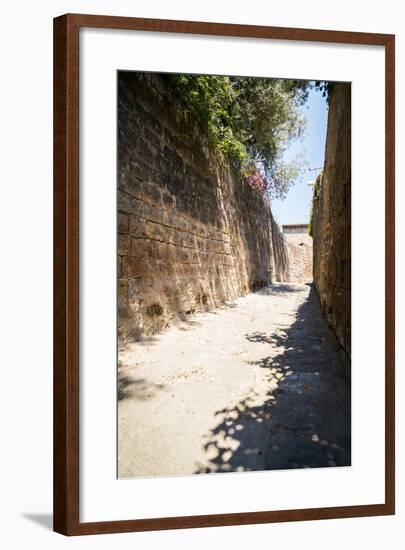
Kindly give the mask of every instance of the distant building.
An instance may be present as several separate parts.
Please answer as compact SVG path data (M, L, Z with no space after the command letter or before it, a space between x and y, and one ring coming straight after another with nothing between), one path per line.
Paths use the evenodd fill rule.
M284 235L288 235L292 234L297 235L301 234L304 235L308 235L308 229L309 225L307 224L285 224L283 225L282 226L282 231Z

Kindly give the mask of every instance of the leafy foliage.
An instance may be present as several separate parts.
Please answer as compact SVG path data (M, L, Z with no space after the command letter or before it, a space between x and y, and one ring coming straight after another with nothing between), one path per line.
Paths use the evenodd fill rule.
M294 179L300 174L300 165L297 161L287 162L283 160L284 153L291 141L302 136L305 126L305 119L301 107L306 101L311 84L307 81L239 77L188 75L168 75L168 77L175 92L181 99L188 110L194 114L208 135L211 145L217 148L240 169L248 184L258 189L260 193L275 197L284 197Z

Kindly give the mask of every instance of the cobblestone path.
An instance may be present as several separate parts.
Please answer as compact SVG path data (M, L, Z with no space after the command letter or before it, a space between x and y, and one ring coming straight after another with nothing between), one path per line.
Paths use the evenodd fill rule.
M118 393L118 468L120 477L181 475L195 473L337 466L350 465L350 384L348 359L341 350L320 312L318 296L310 285L281 283L272 285L214 311L196 315L189 321L158 335L150 341L130 344L119 352Z

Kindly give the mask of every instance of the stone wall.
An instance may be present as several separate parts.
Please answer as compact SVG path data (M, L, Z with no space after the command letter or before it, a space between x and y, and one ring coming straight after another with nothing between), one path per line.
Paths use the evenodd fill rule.
M313 248L312 237L307 233L291 233L283 233L284 240L286 244L287 254L288 275L287 277L289 282L300 283L311 283L313 279Z
M257 192L244 183L236 173L209 148L204 133L172 92L163 76L139 73L119 72L118 83L118 322L119 335L122 340L150 335L180 319L186 320L193 312L207 310L271 282L285 279L287 256L283 239L273 219L269 206Z
M332 88L330 96L324 170L322 175L318 177L314 190L313 212L314 284L319 294L322 308L328 321L333 328L343 348L350 354L351 322L351 89L350 84L335 83Z

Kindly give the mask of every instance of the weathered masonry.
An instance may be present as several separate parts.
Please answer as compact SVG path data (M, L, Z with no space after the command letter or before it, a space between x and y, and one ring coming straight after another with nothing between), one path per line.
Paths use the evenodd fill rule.
M334 83L330 95L324 171L317 179L314 190L313 210L314 276L314 283L319 294L322 308L329 323L334 329L340 343L345 350L350 354L351 314L351 88L349 83Z
M288 282L307 283L312 282L313 260L313 245L312 238L309 234L309 224L283 224L282 231L286 246L288 261Z
M191 118L160 75L120 72L118 79L118 258L119 335L121 339L136 338L152 334L179 319L187 319L191 313L212 308L273 281L285 279L287 257L283 238L265 200L208 147L207 140L196 121Z

